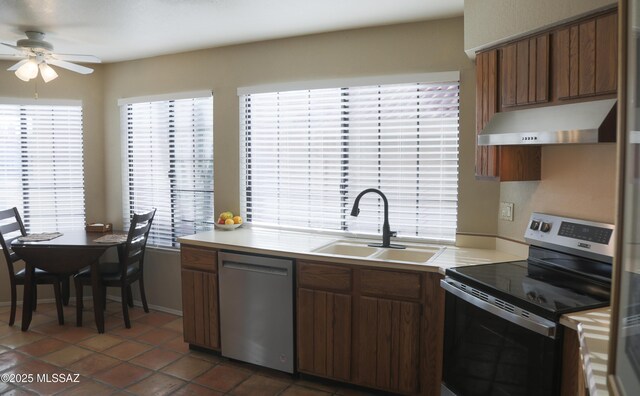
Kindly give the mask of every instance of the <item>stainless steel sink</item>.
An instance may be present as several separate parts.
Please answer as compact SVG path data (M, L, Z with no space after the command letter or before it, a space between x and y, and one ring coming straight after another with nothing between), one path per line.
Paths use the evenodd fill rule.
M363 241L337 241L330 244L326 245L314 250L313 252L338 256L357 258L365 258L369 260L386 261L409 263L424 264L439 254L445 248L430 246L408 245L406 249L397 249L374 247L368 246L369 242Z

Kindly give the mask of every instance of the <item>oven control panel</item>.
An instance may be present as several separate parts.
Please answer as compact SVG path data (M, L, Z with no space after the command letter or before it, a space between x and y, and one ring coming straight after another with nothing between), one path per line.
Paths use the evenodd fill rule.
M576 250L590 253L594 258L601 259L613 256L613 248L615 237L614 225L539 213L533 212L524 235L526 241L534 245L560 250Z

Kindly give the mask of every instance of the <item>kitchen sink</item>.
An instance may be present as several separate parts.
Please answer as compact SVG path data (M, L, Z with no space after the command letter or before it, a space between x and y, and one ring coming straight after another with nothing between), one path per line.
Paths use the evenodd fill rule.
M364 244L341 242L335 242L333 243L315 250L314 252L326 254L338 255L342 256L363 257L367 257L377 253L379 249L377 248L367 246Z
M376 254L373 258L382 260L397 261L417 263L425 263L440 251L440 249L434 249L426 248L428 249L416 248L407 248L405 249L381 249L382 251Z
M422 264L427 262L441 252L444 248L428 246L410 245L403 249L398 249L375 247L368 246L369 242L349 241L337 241L316 249L312 252L338 256L357 258L365 258L369 260L388 261Z

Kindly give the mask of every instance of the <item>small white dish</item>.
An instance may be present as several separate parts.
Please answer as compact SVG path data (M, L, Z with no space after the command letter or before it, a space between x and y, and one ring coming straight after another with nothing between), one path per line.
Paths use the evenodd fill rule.
M226 230L228 231L233 230L241 226L243 224L232 224L226 225L228 224L218 224L216 223L214 224L217 229Z

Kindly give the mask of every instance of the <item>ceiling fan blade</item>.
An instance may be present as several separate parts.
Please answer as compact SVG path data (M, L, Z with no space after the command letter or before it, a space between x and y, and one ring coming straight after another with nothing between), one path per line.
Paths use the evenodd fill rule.
M0 43L1 44L7 47L11 48L17 52L19 53L23 53L23 49L14 45L5 43Z
M82 74L89 74L93 72L93 69L62 60L54 59L48 59L47 63L66 69Z
M14 71L21 67L21 66L29 61L29 59L23 59L15 64L6 70L9 71Z
M78 62L89 63L101 63L100 59L92 55L70 54L52 54L51 57L58 60Z

